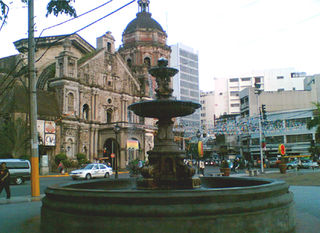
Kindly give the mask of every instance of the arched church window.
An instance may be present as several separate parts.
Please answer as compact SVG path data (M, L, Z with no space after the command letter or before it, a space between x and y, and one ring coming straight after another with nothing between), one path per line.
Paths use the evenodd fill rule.
M67 99L68 106L67 107L68 111L74 111L74 97L73 93L69 93Z
M110 52L111 52L111 43L109 42L107 42L107 51Z
M152 66L151 65L151 59L149 57L145 57L144 60L144 64L148 67Z
M132 61L129 57L127 60L127 64L129 68L130 67L132 66Z
M106 121L107 123L111 123L112 121L113 110L112 109L108 109L106 112Z
M132 111L128 111L127 113L127 117L128 123L133 123L133 116Z
M82 110L83 114L83 118L84 120L88 120L89 118L89 106L86 104L84 104Z
M59 62L59 77L63 77L64 66L63 65L63 59L59 59L58 64Z
M71 158L70 159L74 157L74 145L73 140L69 138L67 141L66 148L66 152L67 158Z

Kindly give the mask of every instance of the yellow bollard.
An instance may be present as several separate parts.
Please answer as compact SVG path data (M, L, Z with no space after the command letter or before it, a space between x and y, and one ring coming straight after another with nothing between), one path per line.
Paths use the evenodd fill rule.
M31 195L32 197L36 197L40 196L40 190L39 173L39 161L38 157L31 157Z

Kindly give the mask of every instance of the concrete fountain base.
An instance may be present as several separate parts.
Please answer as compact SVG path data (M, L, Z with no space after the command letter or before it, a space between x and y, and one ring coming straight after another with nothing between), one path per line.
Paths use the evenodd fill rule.
M277 232L281 233L294 232L295 222L293 195L288 190L289 186L285 182L271 180L248 178L220 177L201 177L202 187L198 189L178 190L137 190L135 179L100 180L69 184L47 188L41 212L41 232L96 232L132 233L173 232L177 233L196 232Z

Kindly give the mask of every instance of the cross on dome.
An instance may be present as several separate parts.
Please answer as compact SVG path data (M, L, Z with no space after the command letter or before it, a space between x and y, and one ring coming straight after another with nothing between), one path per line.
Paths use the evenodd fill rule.
M148 0L139 0L138 2L139 8L139 12L149 12L149 5L150 1Z

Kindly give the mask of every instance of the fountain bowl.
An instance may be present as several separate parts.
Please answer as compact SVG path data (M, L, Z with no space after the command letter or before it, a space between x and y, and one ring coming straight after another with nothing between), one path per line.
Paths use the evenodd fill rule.
M227 177L201 177L202 187L197 189L177 190L136 190L136 179L121 179L115 180L107 179L90 181L76 182L48 187L45 192L46 196L42 199L41 218L41 232L78 232L97 232L133 233L196 232L251 232L277 232L281 233L294 232L295 222L293 194L288 190L289 185L282 181L253 178Z
M156 119L163 118L169 118L186 116L196 112L194 111L202 106L198 103L196 103L191 101L187 101L167 99L158 99L156 100L151 100L143 101L131 104L128 108L128 109L133 111L133 112L139 116L143 117L158 118Z

